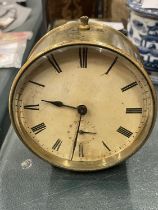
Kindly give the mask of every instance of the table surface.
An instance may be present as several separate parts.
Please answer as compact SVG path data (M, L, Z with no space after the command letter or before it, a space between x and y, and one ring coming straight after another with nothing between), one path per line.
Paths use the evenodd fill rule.
M117 210L115 209L124 210L158 210L158 119L157 119L153 132L144 146L133 156L121 165L110 169L97 172L85 173L80 173L62 170L54 167L39 158L27 149L18 138L11 126L9 130L1 150L0 159L0 210L7 210L60 210L64 209L69 210L80 210L84 209L89 210L104 210L108 209Z

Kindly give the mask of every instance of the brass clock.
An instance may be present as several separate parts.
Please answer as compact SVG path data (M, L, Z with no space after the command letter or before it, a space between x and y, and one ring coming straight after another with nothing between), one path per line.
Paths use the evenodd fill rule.
M156 100L153 86L141 63L138 51L127 38L119 32L104 24L103 22L90 20L88 23L88 17L83 17L78 21L72 21L49 32L35 45L27 61L20 70L13 83L10 94L10 103L9 103L11 119L15 130L20 138L34 153L56 166L71 170L84 171L89 171L107 168L115 165L126 159L138 150L144 143L151 132L155 121L156 113Z

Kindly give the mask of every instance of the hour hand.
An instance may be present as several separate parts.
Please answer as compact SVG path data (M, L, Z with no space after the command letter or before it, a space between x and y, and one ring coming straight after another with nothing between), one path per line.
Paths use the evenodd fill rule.
M66 107L74 109L77 109L77 107L72 106L64 104L63 102L59 101L53 101L45 100L41 100L41 101L52 104L58 107Z

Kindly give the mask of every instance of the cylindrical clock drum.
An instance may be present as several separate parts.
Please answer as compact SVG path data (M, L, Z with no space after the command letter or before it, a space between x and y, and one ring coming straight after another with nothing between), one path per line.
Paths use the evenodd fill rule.
M86 17L81 17L81 19L76 21L72 21L49 32L39 40L33 49L28 59L18 73L11 88L9 104L11 120L15 130L22 142L37 155L55 166L71 170L82 171L90 171L108 168L122 162L136 152L144 143L150 134L154 124L156 115L156 99L153 86L141 63L139 54L136 47L121 33L106 25L103 22L90 20Z

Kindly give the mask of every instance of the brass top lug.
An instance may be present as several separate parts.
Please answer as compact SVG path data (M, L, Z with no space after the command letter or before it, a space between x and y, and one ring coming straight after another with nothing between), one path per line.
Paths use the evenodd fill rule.
M89 30L90 29L90 25L88 24L89 18L87 16L83 16L81 17L80 18L80 22L79 29L82 30Z

